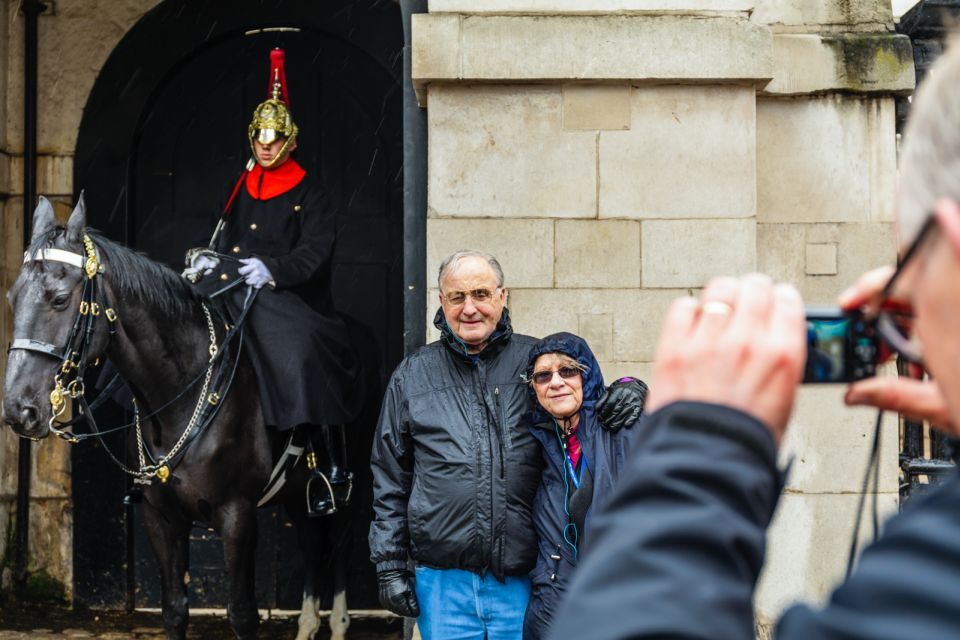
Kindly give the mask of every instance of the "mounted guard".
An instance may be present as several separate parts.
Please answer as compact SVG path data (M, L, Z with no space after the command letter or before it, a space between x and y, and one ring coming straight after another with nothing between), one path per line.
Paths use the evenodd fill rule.
M206 296L222 301L228 315L236 320L252 296L256 297L245 318L246 347L259 379L264 421L275 430L305 429L309 432L307 461L316 479L306 487L310 516L328 515L349 503L353 474L348 470L344 426L357 418L364 394L360 362L352 346L346 325L335 311L331 294L331 270L336 235L333 202L317 180L306 172L291 154L296 150L298 129L291 114L282 49L271 51L268 98L255 108L247 133L253 155L231 193L207 247L188 250L183 275Z

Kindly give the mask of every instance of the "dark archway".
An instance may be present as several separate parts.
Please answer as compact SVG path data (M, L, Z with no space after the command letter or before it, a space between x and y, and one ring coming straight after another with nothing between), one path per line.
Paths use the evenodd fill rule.
M339 311L353 318L379 358L378 378L382 381L403 354L402 58L403 36L399 7L394 1L224 0L199 3L188 0L166 0L144 16L116 47L98 77L84 111L75 155L74 185L85 190L92 227L177 267L186 248L206 242L212 220L250 153L244 134L253 107L266 96L267 52L274 46L285 47L291 104L301 131L298 159L307 170L321 176L338 203L338 240L334 273L334 296ZM148 605L156 603L155 565L133 523L134 508L123 509L119 501L125 480L95 449L79 448L74 453L75 587L77 601L91 606ZM296 554L286 552L296 544L278 512L261 514L261 542L258 561L258 594L261 607L298 607ZM214 540L198 531L191 548L194 606L218 606L222 601L219 551ZM365 527L356 528L351 607L375 606L371 569L366 561ZM369 502L369 489L356 497Z

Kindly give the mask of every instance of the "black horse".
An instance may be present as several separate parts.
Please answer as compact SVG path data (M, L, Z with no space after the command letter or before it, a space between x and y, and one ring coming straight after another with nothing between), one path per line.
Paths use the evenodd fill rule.
M227 325L211 314L204 301L172 270L87 230L82 194L65 227L57 225L50 202L42 198L34 214L32 239L19 274L7 296L14 313L13 342L8 358L3 399L4 420L19 436L41 440L56 427L57 395L83 395L82 384L71 387L62 377L96 358L108 358L132 391L141 417L142 447L132 435L128 439L135 460L144 449L161 458L179 446L180 457L153 475L143 494L144 522L161 571L162 613L167 638L186 638L188 603L185 575L188 568L188 534L196 521L216 529L221 535L229 584L228 620L239 638L254 638L259 621L254 592L254 557L257 534L256 510L277 456L286 447L285 436L268 430L262 421L257 380L249 361L235 348L234 363L224 367L232 383L224 397L209 397L214 392L204 388L205 372L229 361L228 352L213 360L211 341L227 352ZM349 506L324 519L307 518L303 487L309 474L301 461L288 484L273 500L284 504L297 529L304 562L305 586L297 639L313 638L319 627L320 556L324 539L334 544L333 608L330 623L333 638L343 638L349 623L345 594L345 567L351 515ZM200 436L185 443L181 434L198 420L196 414L213 416ZM82 364L68 353L82 343ZM215 413L205 405L217 405Z

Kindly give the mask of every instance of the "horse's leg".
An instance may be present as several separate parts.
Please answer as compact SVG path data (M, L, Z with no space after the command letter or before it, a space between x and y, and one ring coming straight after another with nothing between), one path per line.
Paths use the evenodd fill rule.
M351 519L352 509L348 506L338 512L333 522L332 537L334 541L333 567L334 571L334 591L331 614L329 622L331 633L331 640L344 640L350 624L350 619L347 606L346 587L347 567L351 544Z
M255 598L255 554L257 535L256 508L254 504L238 501L224 507L221 528L226 568L230 585L227 612L228 619L237 637L243 640L255 638L259 622L259 618Z
M162 596L161 601L164 626L168 640L185 640L189 616L187 591L185 577L188 566L189 533L190 527L189 523L175 523L170 521L149 504L144 510L144 523L152 546L160 567Z
M322 527L326 519L308 518L302 498L298 495L286 504L286 509L296 529L304 570L304 587L301 611L298 621L298 632L295 640L312 640L321 626L320 607L319 579L322 536Z

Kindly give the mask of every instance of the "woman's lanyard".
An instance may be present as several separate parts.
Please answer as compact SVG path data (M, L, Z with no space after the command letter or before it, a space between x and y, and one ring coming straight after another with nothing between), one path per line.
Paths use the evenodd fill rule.
M566 446L564 446L564 456L566 464L566 468L576 489L580 488L584 468L586 466L582 450L581 451L581 469L578 477Z

